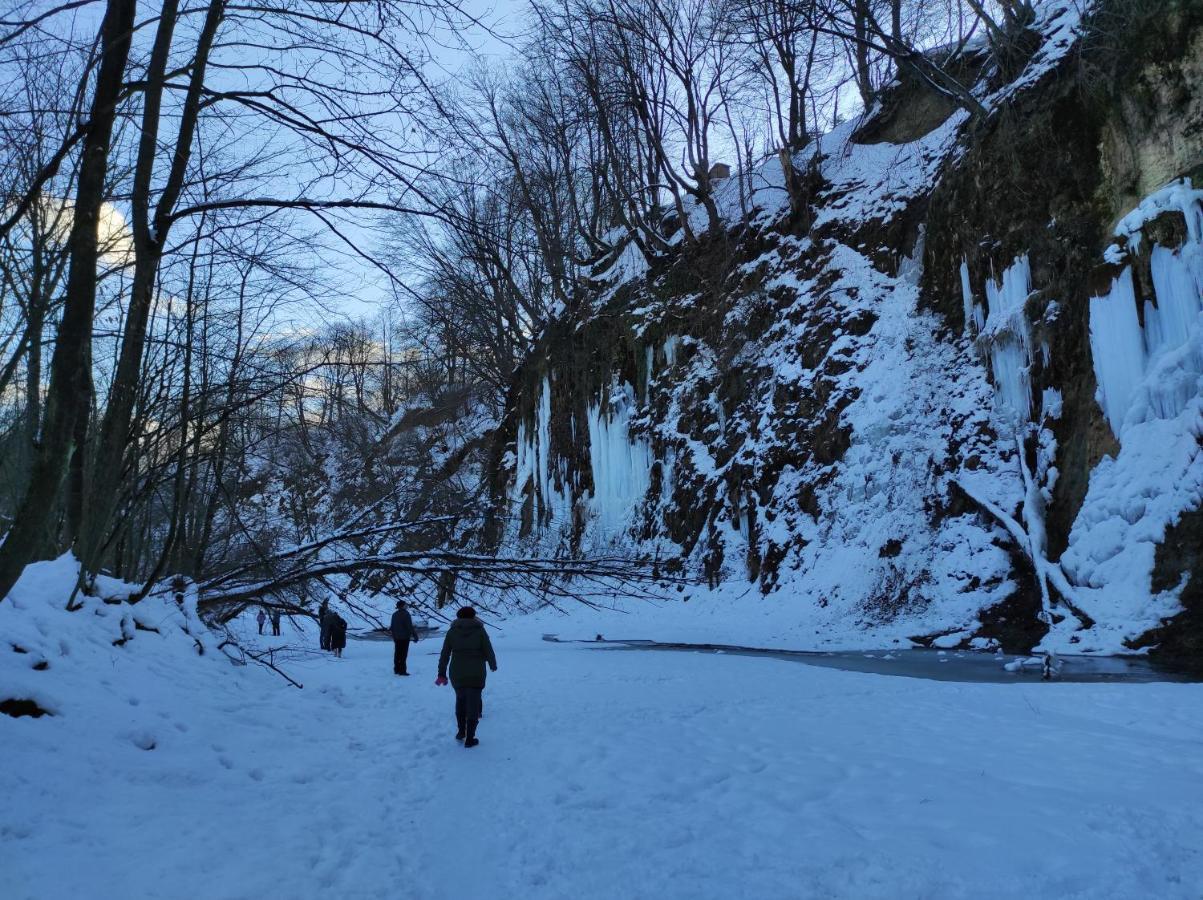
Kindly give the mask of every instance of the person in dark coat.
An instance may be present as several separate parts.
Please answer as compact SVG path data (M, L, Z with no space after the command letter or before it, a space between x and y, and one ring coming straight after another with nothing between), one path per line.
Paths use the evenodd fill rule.
M329 641L330 649L334 652L335 656L341 658L342 652L346 645L347 622L337 612L329 612L327 618L330 622L330 634Z
M404 600L397 600L396 609L391 618L390 629L394 644L394 674L400 676L408 676L407 661L410 643L418 641L418 635L411 615L408 611Z
M330 630L332 623L332 614L329 609L329 598L323 600L319 610L318 618L320 633L319 637L320 647L323 650L330 650Z
M272 626L272 630L273 636L280 636L281 634L280 626L281 620L281 613L279 609L273 609L270 617Z
M485 627L476 616L475 610L469 606L459 610L446 635L439 660L437 685L447 685L449 675L456 697L457 740L462 740L466 748L477 746L476 732L482 709L482 694L486 681L486 667L495 672L497 668L496 658Z
M258 626L258 631L259 635L262 635L264 626L267 616L263 608L260 608L257 614L256 619Z

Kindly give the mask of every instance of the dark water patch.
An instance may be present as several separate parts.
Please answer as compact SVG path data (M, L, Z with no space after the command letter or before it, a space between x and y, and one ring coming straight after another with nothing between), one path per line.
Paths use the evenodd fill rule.
M559 643L573 643L601 649L708 653L719 655L767 657L846 671L952 682L983 683L1008 683L1040 681L1044 678L1042 657L963 650L905 649L869 651L801 651L706 643L664 642L637 639L563 640L553 635L545 635L544 640ZM1059 655L1052 658L1052 681L1082 683L1203 682L1199 674L1161 664L1142 656L1105 656Z
M366 631L348 632L348 639L367 641L393 641L392 634L387 628L379 628ZM437 635L442 629L442 625L431 625L418 623L415 627L420 640Z

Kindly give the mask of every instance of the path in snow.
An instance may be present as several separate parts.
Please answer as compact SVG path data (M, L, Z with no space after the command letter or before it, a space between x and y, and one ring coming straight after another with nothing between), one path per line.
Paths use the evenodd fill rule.
M388 643L352 642L343 661L321 656L289 667L306 689L271 688L262 678L231 677L229 687L175 685L128 708L129 721L156 721L157 746L149 753L118 737L130 726L109 713L77 735L71 717L14 720L4 734L18 736L41 761L35 771L24 753L3 779L7 807L0 815L0 855L8 897L382 898L1013 897L1199 897L1203 891L1203 733L1203 687L1196 685L997 685L932 682L850 673L769 659L685 653L598 652L498 634L499 672L490 679L479 749L464 750L452 740L451 692L432 686L437 639L417 644L408 680L392 676Z

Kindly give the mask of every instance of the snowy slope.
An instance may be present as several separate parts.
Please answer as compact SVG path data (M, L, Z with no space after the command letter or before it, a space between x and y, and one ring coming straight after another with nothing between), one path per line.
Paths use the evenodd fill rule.
M714 599L767 589L791 631L821 642L882 644L937 633L950 643L967 642L983 628L977 614L1013 594L1012 560L997 524L958 508L955 493L972 481L975 495L1011 510L1025 490L1007 434L1005 400L996 401L990 375L969 340L949 341L940 317L921 311L922 231L904 260L884 236L923 202L946 166L957 158L964 111L911 144L855 143L859 120L844 124L799 155L794 165L802 172L816 163L823 186L806 237L775 234L774 225L789 210L776 157L744 177L758 211L752 223L766 232L760 250L742 261L729 282L717 334L678 324L705 317L713 298L665 292L655 276L624 263L599 301L606 320L617 314L630 317L640 385L616 375L599 389L587 422L551 403L556 380L576 377L552 359L531 403L534 415L518 420L508 473L510 510L517 524L522 503L532 502L545 547L561 548L577 539L583 513L585 545L633 546L638 553L683 560L727 587L692 593ZM590 461L591 483L573 482L555 426L557 417ZM730 222L741 216L736 178L720 187L717 202ZM743 379L732 388L723 383L733 373Z
M512 431L501 472L511 524L507 544L558 553L613 547L702 575L707 585L688 590L695 612L764 594L743 616L779 616L779 630L809 645L904 645L914 638L939 646L1023 645L1078 652L1120 652L1180 611L1181 584L1154 587L1155 556L1169 529L1203 502L1200 444L1199 211L1188 181L1159 192L1119 224L1120 243L1106 254L1112 266L1141 251L1141 226L1166 212L1185 217L1189 239L1182 247L1144 244L1157 296L1136 297L1131 277L1118 272L1111 296L1091 300L1089 350L1099 387L1097 416L1107 416L1122 448L1117 459L1101 453L1080 510L1049 510L1068 464L1058 443L1066 383L1050 382L1049 329L1077 327L1039 278L1057 263L1029 249L988 257L985 277L960 263L962 330L935 313L924 262L946 257L924 246L929 199L956 171L974 137L961 110L922 137L907 144L857 142L864 121L847 121L797 156L795 169L812 173L820 187L804 229L792 221L776 157L721 184L715 199L739 240L730 272L715 265L723 246L689 251L659 268L622 256L590 312L555 332L532 362L529 394L511 411ZM1019 76L1003 84L992 71L974 89L992 111L1061 79L1091 5L1051 0L1039 5L1040 46ZM969 239L990 248L1015 224L1002 219ZM1070 535L1048 533L1051 512L1074 524ZM590 350L584 359L563 348L578 341ZM741 193L757 208L746 216ZM1078 291L1093 273L1080 271Z
M0 608L0 700L30 700L51 717L38 719L52 730L60 715L107 734L112 727L101 699L109 699L109 692L135 687L138 697L128 697L131 708L151 700L147 707L123 718L114 738L128 749L143 749L171 733L183 716L167 711L175 701L175 681L186 672L214 687L232 680L229 659L218 649L219 639L197 616L195 591L188 591L178 603L172 595L152 595L132 606L122 600L136 588L103 576L98 579L97 596L77 596L68 610L80 566L69 553L58 559L29 565Z

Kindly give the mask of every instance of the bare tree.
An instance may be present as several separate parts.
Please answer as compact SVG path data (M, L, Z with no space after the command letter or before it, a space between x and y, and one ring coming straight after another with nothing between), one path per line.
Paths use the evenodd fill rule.
M29 485L0 550L0 599L8 593L26 564L53 543L50 528L68 462L82 423L86 423L91 395L91 339L99 254L98 233L108 162L109 146L134 26L135 0L108 0L98 35L99 55L92 87L92 98L83 136L69 244L69 270L61 320L57 334L40 448L32 464Z
M225 10L225 0L210 0L205 11L204 20L188 59L189 77L164 183L152 208L151 190L159 153L161 115L174 34L179 20L179 0L164 0L142 89L142 116L131 198L134 255L134 273L120 355L88 474L81 517L74 527L82 563L91 571L97 571L104 538L120 483L100 474L121 471L133 410L146 335L147 321L154 297L156 276L168 240L174 212L183 189L198 123L209 56Z

